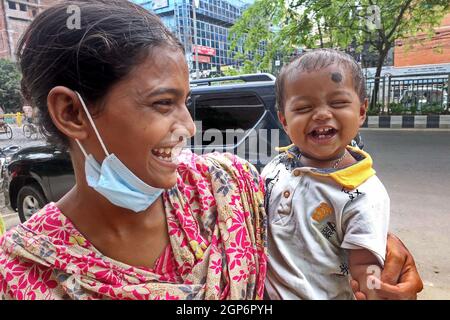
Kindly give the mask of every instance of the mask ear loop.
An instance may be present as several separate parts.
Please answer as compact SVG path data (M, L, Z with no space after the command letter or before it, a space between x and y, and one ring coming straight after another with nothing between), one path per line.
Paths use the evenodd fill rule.
M75 140L79 146L81 150L85 157L86 159L88 156L88 155L85 150L83 146L81 144L78 139L75 139Z
M93 120L80 94L76 91L74 91L78 97L88 118L92 127L93 127L95 133L107 157L109 154L101 138ZM85 150L80 143L77 138L76 141L80 147L80 148L85 156L86 158L87 156L87 154Z

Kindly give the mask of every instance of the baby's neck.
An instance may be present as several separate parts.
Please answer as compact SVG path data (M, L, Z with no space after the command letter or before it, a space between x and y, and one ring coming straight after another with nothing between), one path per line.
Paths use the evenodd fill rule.
M356 161L354 157L345 149L340 152L338 157L335 158L331 157L326 159L318 159L314 157L307 154L301 153L300 160L303 165L308 167L312 167L324 169L339 169L354 164Z

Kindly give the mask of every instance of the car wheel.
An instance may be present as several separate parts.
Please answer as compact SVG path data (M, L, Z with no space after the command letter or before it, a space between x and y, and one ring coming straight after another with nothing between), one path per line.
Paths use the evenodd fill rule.
M45 197L37 186L33 185L28 185L21 188L18 194L17 202L19 217L22 223L29 219L32 215L41 209L47 202Z

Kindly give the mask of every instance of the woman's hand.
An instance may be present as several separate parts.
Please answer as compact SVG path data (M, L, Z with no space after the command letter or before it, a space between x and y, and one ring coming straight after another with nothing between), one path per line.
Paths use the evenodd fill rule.
M381 274L381 280L379 284L379 289L375 289L380 298L392 300L412 300L417 299L417 293L421 292L423 288L423 284L416 267L413 257L401 240L394 235L388 233L387 244L387 251L384 269ZM360 291L359 284L356 280L351 280L352 289L357 300L366 300L365 294Z

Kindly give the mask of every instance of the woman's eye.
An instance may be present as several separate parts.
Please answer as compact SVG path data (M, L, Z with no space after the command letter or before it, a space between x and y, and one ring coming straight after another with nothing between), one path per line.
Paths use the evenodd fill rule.
M172 106L173 102L170 100L161 100L154 102L153 105L158 111L162 113L166 113L172 110Z
M192 98L190 97L189 96L186 100L185 104L187 108L191 108L192 106Z
M171 105L172 101L170 100L162 100L155 102L155 105L160 105L164 106Z

